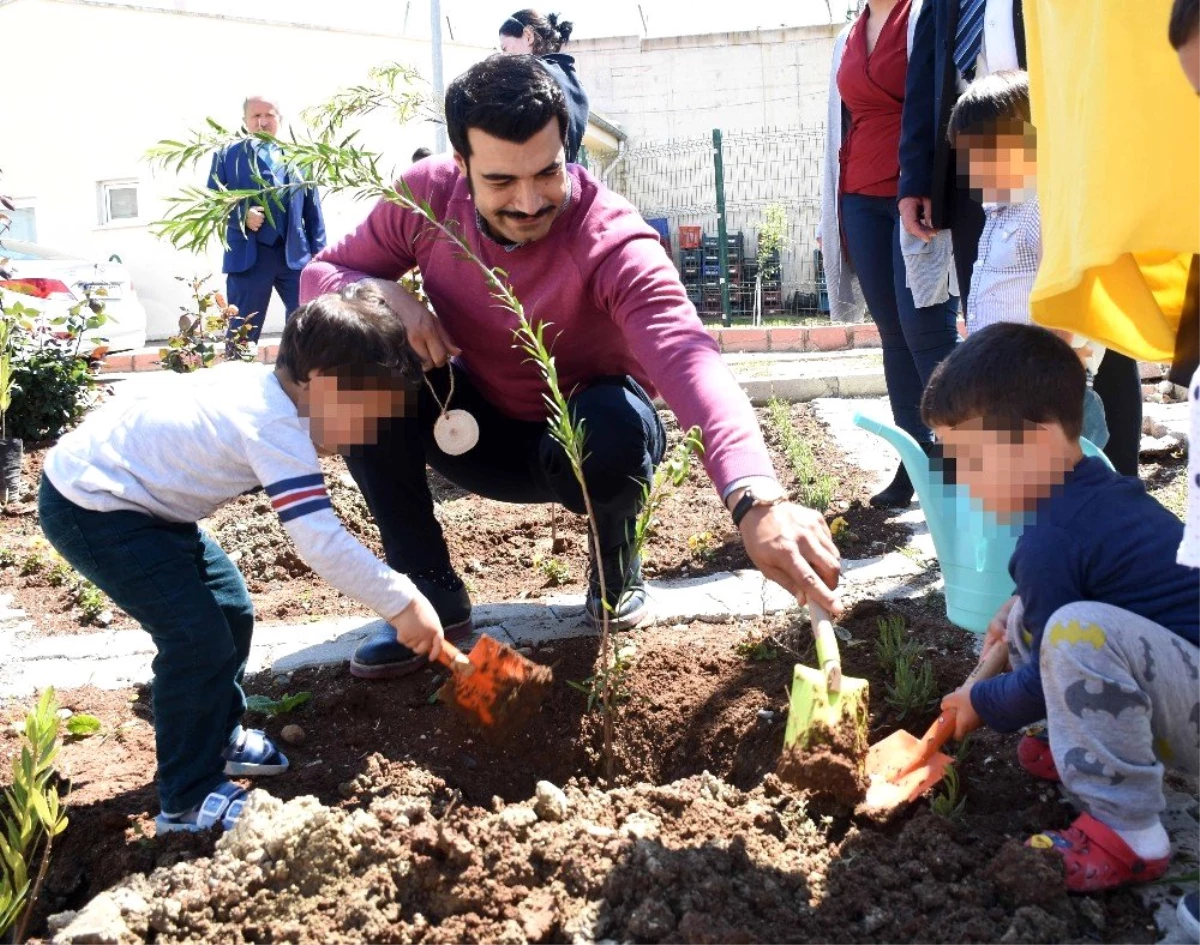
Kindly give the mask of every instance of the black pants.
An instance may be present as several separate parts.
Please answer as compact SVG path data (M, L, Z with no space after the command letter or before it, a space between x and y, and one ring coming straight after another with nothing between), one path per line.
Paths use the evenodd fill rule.
M455 393L450 408L469 410L480 426L480 442L461 456L448 456L435 445L432 432L439 410L427 387L422 385L415 416L394 420L381 428L379 443L354 450L345 460L380 529L388 565L404 574L448 567L451 562L427 480L426 463L461 489L498 501L521 504L559 503L579 515L585 511L582 493L565 454L543 422L520 421L505 415L479 393L464 370L455 366ZM629 376L600 377L568 400L571 415L585 424L584 472L597 521L604 556L623 547L642 502L642 488L665 453L666 434L658 414L644 390ZM449 389L449 369L442 368L426 375L444 403Z
M954 215L952 225L952 243L956 274L960 292L962 314L965 320L969 302L969 294L972 272L978 253L978 247L985 221L982 205L971 196L969 189L960 187L954 195Z
M1143 414L1142 389L1137 361L1109 349L1105 354L1094 378L1094 389L1103 403L1110 437L1104 451L1116 470L1123 475L1137 476Z

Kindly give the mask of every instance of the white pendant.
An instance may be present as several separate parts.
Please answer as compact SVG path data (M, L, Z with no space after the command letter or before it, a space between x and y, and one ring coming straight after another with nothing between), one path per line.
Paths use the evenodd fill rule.
M460 409L454 409L443 412L435 423L433 431L435 442L444 453L454 456L460 455L472 449L479 442L479 428L476 419L467 411Z

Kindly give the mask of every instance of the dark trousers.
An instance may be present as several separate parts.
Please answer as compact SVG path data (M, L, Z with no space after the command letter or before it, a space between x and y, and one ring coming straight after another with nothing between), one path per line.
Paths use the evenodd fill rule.
M300 271L288 268L285 241L281 238L274 246L258 243L256 263L245 272L227 274L227 300L238 308L239 316L230 322L230 331L236 331L245 320L252 324L250 339L258 342L264 322L273 289L278 292L289 317L299 305Z
M243 578L230 558L197 525L169 523L145 514L125 511L93 512L73 504L43 476L39 498L40 525L46 537L69 564L98 587L149 632L157 648L152 689L160 800L163 812L182 813L197 804L224 779L222 754L246 707L241 681L250 650L254 620L252 603Z
M1107 350L1094 377L1093 388L1103 402L1109 438L1104 451L1116 470L1123 475L1138 476L1143 410L1142 392L1139 368L1136 360L1112 350Z
M932 433L920 419L920 401L925 386L935 367L960 340L956 328L957 300L953 295L942 304L919 309L915 308L911 291L907 288L905 268L899 240L899 215L896 199L848 194L841 197L841 220L849 254L874 323L878 326L882 345L885 378L895 424L920 442L932 442Z
M450 567L449 555L427 480L426 463L463 490L494 500L519 504L560 503L576 514L585 512L582 494L563 450L552 437L545 423L516 420L502 413L479 393L464 370L455 365L455 392L450 407L470 411L480 426L480 441L461 456L449 456L436 447L432 432L439 410L428 389L422 384L415 417L398 419L381 427L378 444L354 449L345 459L380 529L388 565L405 573ZM631 377L600 377L568 400L571 414L585 426L584 473L598 523L603 555L623 547L642 501L642 488L665 453L665 430L650 399ZM426 375L444 403L449 389L449 368L442 368Z
M960 187L955 193L951 236L956 274L961 295L962 312L965 319L969 304L969 293L973 268L978 255L978 248L985 222L985 216L981 205L966 187Z

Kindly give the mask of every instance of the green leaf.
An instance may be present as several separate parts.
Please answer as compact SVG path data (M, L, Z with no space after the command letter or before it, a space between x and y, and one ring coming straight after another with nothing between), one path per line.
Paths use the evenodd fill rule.
M266 695L249 695L246 700L248 711L255 712L262 714L271 714L271 711L279 704L275 701Z
M84 738L97 733L101 730L102 724L98 718L87 714L77 714L70 717L66 723L67 732L74 738Z

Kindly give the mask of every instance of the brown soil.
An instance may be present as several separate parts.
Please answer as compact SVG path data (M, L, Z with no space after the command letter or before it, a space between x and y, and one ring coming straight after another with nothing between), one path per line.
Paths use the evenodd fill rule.
M57 846L38 916L80 907L98 892L129 875L169 866L134 884L152 904L143 911L131 896L122 897L133 941L594 941L743 942L766 941L1153 941L1152 920L1127 891L1087 899L1067 898L1051 864L1018 844L1028 831L1064 825L1070 816L1053 791L1027 777L1014 762L1015 739L980 733L959 763L966 808L957 820L943 820L921 799L884 825L856 817L829 799L795 793L771 774L779 762L792 662L813 660L806 625L793 615L746 623L651 629L621 637L634 645L616 723L617 788L600 790L602 718L573 687L594 673L596 640L561 641L537 650L533 658L554 668L556 683L523 731L498 746L482 738L431 698L442 681L434 669L388 683L356 681L338 667L249 681L251 692L313 691L312 703L286 717L250 720L278 739L285 723L303 726L305 739L287 749L293 765L287 776L257 782L277 800L256 801L242 828L218 844L214 858L181 865L188 856L213 854L215 837L154 839L153 738L145 693L81 690L63 694L64 705L102 718L103 734L64 746L62 757L74 780L70 826ZM846 673L870 681L873 742L899 727L872 646L886 606L869 601L839 623L853 635L842 646ZM939 693L960 682L972 665L967 635L940 622L909 621L935 668ZM550 795L531 801L540 780L565 787L567 810ZM937 709L932 705L903 719L910 731L922 731ZM17 740L6 725L0 749L11 757Z
M433 493L455 565L477 602L532 598L584 589L587 542L583 519L558 508L556 530L551 506L531 507L494 502L466 493L431 473ZM238 498L201 523L238 564L247 581L260 622L297 621L369 613L361 604L345 597L318 578L300 558L262 493ZM686 577L751 566L729 517L698 462L685 484L668 497L648 546L644 572L651 578ZM0 522L0 591L15 594L15 605L37 616L37 627L49 633L90 632L96 628L82 616L72 587L77 577L68 569L55 571L56 557L40 535L34 497L5 509ZM826 518L844 517L849 526L841 542L843 555L854 559L896 548L906 533L889 514L866 506L869 490L862 474L843 456L807 404L792 407L793 423L812 446L821 468L839 480ZM321 460L334 507L349 530L377 554L383 553L376 527L340 456ZM27 451L24 471L27 490L38 483L45 447ZM119 608L112 607L111 628L137 627ZM772 449L781 482L794 487L793 473ZM680 434L671 414L663 414L673 444ZM766 424L768 444L773 435Z

